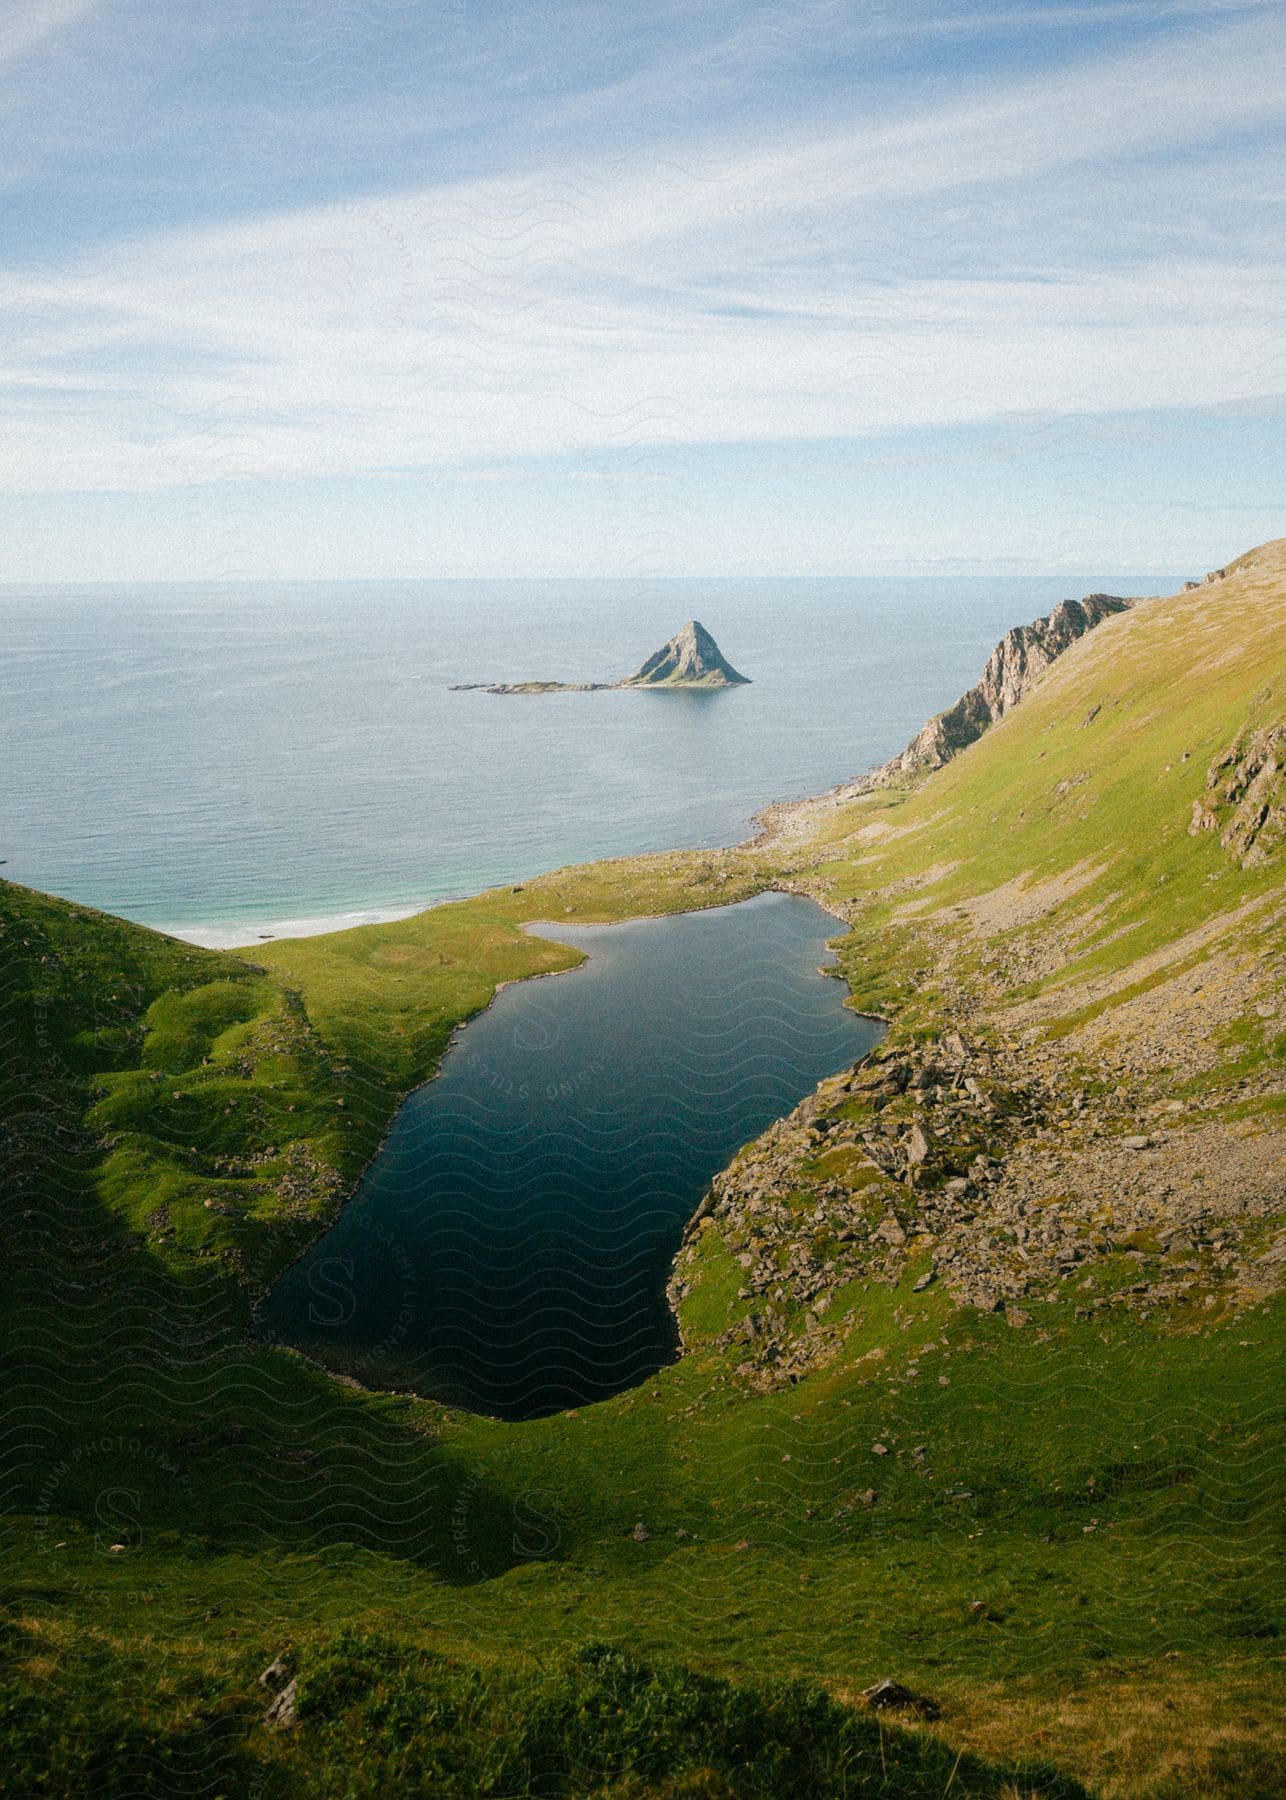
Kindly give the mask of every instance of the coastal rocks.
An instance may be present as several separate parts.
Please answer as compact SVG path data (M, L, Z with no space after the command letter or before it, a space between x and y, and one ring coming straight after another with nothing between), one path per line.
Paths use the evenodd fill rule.
M1138 601L1094 592L1080 600L1066 600L1046 616L1011 631L995 646L979 681L945 711L928 721L903 751L880 766L817 797L767 806L756 815L758 845L774 844L780 855L787 843L807 841L810 830L829 810L881 789L916 783L963 751L1023 699L1050 664L1087 633L1112 616L1132 609ZM873 819L865 827L866 832L882 834L890 828ZM832 906L837 905L820 884L816 895ZM1095 706L1083 722L1087 727L1102 708ZM1081 785L1079 777L1059 798L1064 798ZM806 881L798 891L812 891Z
M926 774L950 761L1021 700L1048 666L1077 640L1109 617L1131 609L1133 601L1096 592L1080 600L1065 600L1047 616L1010 631L994 648L979 681L948 709L928 722L902 753L863 778L854 792L892 785Z
M583 683L570 683L553 680L532 680L512 683L488 683L476 682L451 684L449 692L468 692L479 691L494 695L537 695L554 692L589 692L606 691L621 684L595 682Z

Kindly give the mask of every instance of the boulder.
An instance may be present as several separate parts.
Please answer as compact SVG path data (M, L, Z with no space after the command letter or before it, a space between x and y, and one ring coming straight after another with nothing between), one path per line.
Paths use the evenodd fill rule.
M926 1719L940 1718L941 1709L937 1702L903 1686L890 1678L884 1678L863 1691L861 1696L870 1708L880 1710L911 1711Z

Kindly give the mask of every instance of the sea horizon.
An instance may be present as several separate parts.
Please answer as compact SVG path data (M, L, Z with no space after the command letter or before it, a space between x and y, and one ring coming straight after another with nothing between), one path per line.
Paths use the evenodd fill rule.
M498 581L91 584L12 584L2 599L9 648L0 677L0 756L12 775L0 839L5 877L211 947L244 947L269 936L306 935L399 917L573 862L674 849L725 848L746 839L761 808L824 792L880 763L977 678L995 641L1080 588L1058 574L1044 577L581 581ZM458 681L620 678L691 618L699 617L752 685L727 691L613 692L504 697L450 691ZM1083 585L1144 597L1177 577L1086 576Z

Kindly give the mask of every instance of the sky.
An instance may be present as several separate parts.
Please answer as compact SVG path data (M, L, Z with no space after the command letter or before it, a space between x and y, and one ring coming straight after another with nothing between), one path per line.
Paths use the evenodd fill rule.
M1285 532L1286 26L1282 0L998 0L986 6L939 0L553 0L5 0L0 19L0 581L1202 571Z

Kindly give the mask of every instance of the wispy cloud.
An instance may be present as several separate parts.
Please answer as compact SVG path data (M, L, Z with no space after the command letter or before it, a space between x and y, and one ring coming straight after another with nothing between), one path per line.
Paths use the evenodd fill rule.
M40 45L48 38L80 20L96 9L101 0L8 0L0 19L0 66L13 61Z
M1158 24L1177 19L1199 19L1210 22L1232 15L1272 8L1277 0L1096 0L1071 0L1064 4L965 9L956 12L924 15L898 14L880 29L897 36L974 36L1001 31L1062 31L1081 25L1105 26L1122 22Z
M677 133L636 154L554 159L538 170L432 184L136 239L42 272L0 275L11 400L0 433L0 482L13 489L139 489L225 480L455 468L655 444L858 437L899 428L1019 415L1216 405L1286 390L1280 319L1281 268L1226 231L1192 243L1193 168L1203 147L1251 136L1282 115L1286 70L1273 21L1251 13L971 91L967 99L929 105L867 97L861 122L802 131L797 117L773 113L750 135ZM676 63L664 58L636 78L661 83L765 54L758 17ZM1231 200L1206 170L1211 219ZM827 7L801 6L793 27L813 25Z

